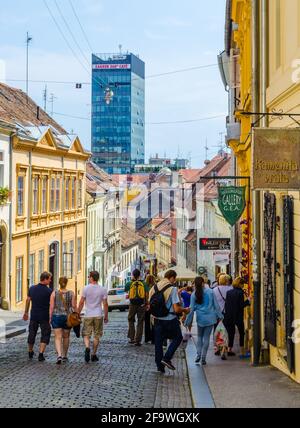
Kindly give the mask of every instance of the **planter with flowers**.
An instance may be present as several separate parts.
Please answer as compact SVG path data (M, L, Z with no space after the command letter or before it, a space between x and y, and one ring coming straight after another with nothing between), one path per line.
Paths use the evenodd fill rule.
M8 187L0 187L0 206L2 206L7 205L10 201L12 192L11 194L11 192Z

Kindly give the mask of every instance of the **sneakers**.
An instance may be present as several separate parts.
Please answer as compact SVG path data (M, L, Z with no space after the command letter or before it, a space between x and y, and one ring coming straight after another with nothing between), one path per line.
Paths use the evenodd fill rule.
M39 353L38 360L40 362L46 361L45 360L45 358L43 353Z
M29 351L28 354L29 359L32 360L34 355L34 351Z
M201 357L197 356L196 360L195 358L195 363L198 364L200 363L201 359Z
M98 355L92 355L91 360L93 362L98 362L99 360L100 359L96 356Z
M62 361L62 357L60 355L57 359L56 363L57 365L61 365Z
M85 351L85 361L87 364L90 360L90 348L86 348Z
M201 364L203 366L207 365L206 360L202 359Z
M62 360L63 363L65 363L69 362L69 359L67 357L63 357Z
M164 374L165 374L165 370L164 366L160 366L162 367L157 368L157 372Z
M231 351L229 351L227 355L231 357L233 357L237 355L233 352Z
M139 347L142 346L140 342L136 342L135 345L135 346Z
M221 359L225 361L226 359L227 361L227 358L225 354L224 353L221 357Z
M175 366L171 363L171 361L162 360L161 362L162 364L163 365L171 370L175 371L176 370Z

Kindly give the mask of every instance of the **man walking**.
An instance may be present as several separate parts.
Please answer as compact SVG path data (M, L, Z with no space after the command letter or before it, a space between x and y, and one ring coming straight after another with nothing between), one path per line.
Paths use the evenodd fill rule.
M135 269L132 274L132 278L131 282L127 283L125 287L125 291L129 293L129 297L130 301L129 310L128 320L129 326L128 333L129 343L137 346L141 346L142 339L144 326L145 313L148 308L148 299L149 289L147 285L141 280L141 274L139 270ZM135 319L137 315L137 326L135 330Z
M97 351L100 341L100 339L103 335L103 323L108 323L108 313L107 290L98 284L99 278L99 273L96 271L92 271L89 276L89 283L83 290L82 296L78 308L79 315L81 312L85 304L85 311L82 334L85 346L85 360L88 364L90 360L94 362L100 361L97 355ZM93 351L91 356L90 346L90 342L93 335Z
M174 270L170 270L165 274L165 278L162 280L150 290L150 310L155 319L154 324L155 350L155 359L158 371L164 373L166 367L172 370L177 370L172 363L172 359L176 351L180 345L183 339L179 320L177 315L184 313L187 314L190 312L190 308L184 308L181 306L177 288L175 285L177 275ZM164 356L163 354L163 344L165 339L170 339L171 342Z
M25 308L25 312L23 316L24 321L28 321L28 315L31 303L31 309L28 342L28 351L29 359L33 359L34 354L34 350L33 350L37 333L39 328L41 329L41 338L38 361L42 362L45 361L44 353L50 341L51 329L49 317L50 299L52 291L49 287L52 277L51 273L45 272L40 275L40 281L38 285L31 286L29 290Z

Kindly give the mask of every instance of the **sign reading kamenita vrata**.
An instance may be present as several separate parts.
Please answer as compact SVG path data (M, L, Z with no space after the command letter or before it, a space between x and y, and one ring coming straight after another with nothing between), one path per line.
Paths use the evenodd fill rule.
M253 133L253 154L252 169L253 189L258 190L300 190L300 129L266 128L254 128Z
M231 186L227 187L219 187L219 196L218 205L221 212L228 223L232 226L239 220L243 213L245 209L246 205L246 186L241 187Z

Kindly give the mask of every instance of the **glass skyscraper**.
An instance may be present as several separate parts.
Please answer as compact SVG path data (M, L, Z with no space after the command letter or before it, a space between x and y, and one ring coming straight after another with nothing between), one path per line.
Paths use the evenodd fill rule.
M93 161L100 167L110 174L122 174L134 172L134 165L145 163L145 63L134 54L93 54L92 59L92 145Z

